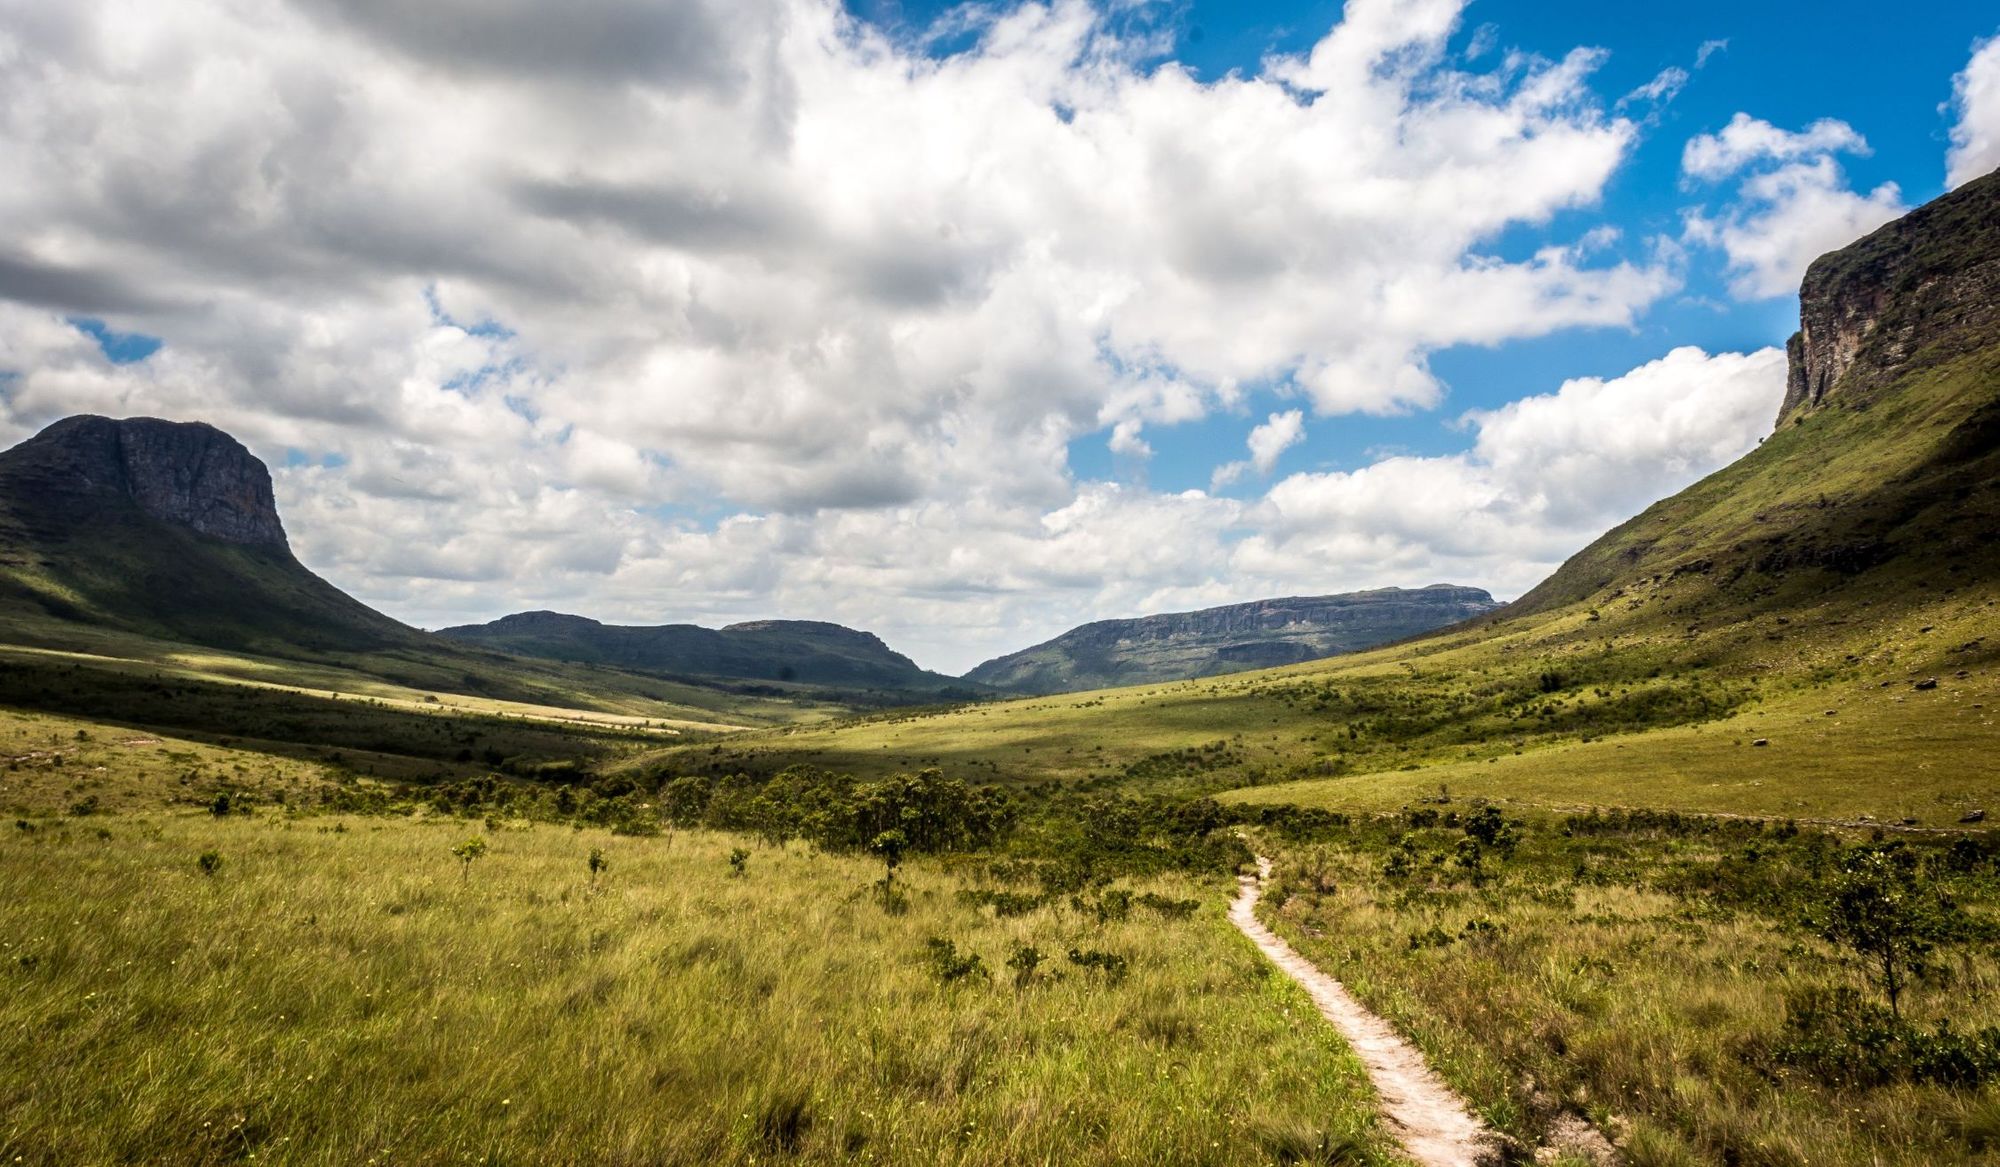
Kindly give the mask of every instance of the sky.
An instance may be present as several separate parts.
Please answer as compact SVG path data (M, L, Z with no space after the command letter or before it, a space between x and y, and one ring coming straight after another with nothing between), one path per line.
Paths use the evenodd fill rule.
M1086 621L1278 596L1451 582L1516 597L1604 530L1755 447L1775 419L1800 278L1811 259L2000 164L2000 16L1986 3L1909 4L1892 20L1854 0L1608 5L1597 0L939 3L881 0L0 0L0 415L0 445L75 412L211 421L271 465L285 527L302 562L374 607L429 628L544 607L626 624L817 618L871 630L925 666L953 673Z

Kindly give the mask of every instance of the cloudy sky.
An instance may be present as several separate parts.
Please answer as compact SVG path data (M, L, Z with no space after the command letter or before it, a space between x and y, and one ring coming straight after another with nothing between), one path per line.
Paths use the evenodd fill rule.
M1517 596L1600 531L1751 448L1772 424L1805 264L2000 161L2000 21L1984 3L1911 4L1894 23L1855 0L1607 5L1598 0L937 3L854 0L0 0L0 443L77 412L211 420L273 465L285 524L306 564L387 613L432 628L542 606L633 624L804 616L868 627L927 666L955 672L1088 619L1291 594L1450 581Z

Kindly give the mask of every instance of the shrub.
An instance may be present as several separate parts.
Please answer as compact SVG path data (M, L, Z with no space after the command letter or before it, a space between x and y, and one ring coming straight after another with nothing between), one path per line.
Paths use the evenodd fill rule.
M1883 1006L1864 1000L1860 992L1850 987L1814 987L1789 995L1784 1032L1765 1050L1751 1049L1750 1061L1767 1057L1772 1066L1795 1069L1824 1084L1836 1087L1874 1087L1896 1082L1928 1082L1975 1089L2000 1076L2000 1029L1990 1027L1964 1033L1954 1030L1947 1021L1934 1030L1919 1029Z
M209 850L201 853L197 859L197 868L203 875L212 877L219 873L224 863L222 856L217 851Z
M927 960L933 974L941 984L949 985L971 977L987 978L988 974L982 958L975 952L960 953L952 940L941 937L932 937L926 944Z
M482 838L475 836L466 839L451 848L451 853L461 864L462 882L469 881L469 871L472 864L486 853L488 843Z
M1045 957L1037 948L1024 942L1017 942L1007 961L1007 966L1014 971L1016 986L1023 986L1032 981L1039 966Z
M743 848L737 847L732 849L728 859L732 877L744 877L747 873L747 862L750 852Z
M1086 969L1096 969L1102 972L1109 981L1115 983L1124 979L1129 970L1129 962L1124 956L1106 951L1071 948L1067 956L1071 963Z

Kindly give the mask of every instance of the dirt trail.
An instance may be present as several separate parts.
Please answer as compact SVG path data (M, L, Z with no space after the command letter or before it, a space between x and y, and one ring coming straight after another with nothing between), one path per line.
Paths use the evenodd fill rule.
M1259 875L1239 877L1240 891L1230 910L1230 919L1285 973L1307 990L1323 1016L1339 1030L1363 1062L1380 1099L1385 1118L1411 1158L1425 1167L1482 1167L1499 1161L1500 1140L1428 1066L1422 1055L1383 1020L1362 1007L1339 982L1325 974L1257 920L1254 910L1271 867L1269 859L1258 857Z

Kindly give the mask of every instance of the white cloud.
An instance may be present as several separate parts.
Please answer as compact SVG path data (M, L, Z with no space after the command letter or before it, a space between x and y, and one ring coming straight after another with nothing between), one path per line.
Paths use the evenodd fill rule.
M1843 121L1822 118L1798 133L1784 130L1740 111L1720 133L1697 135L1686 144L1683 153L1683 170L1688 176L1709 181L1724 179L1751 164L1764 161L1787 162L1844 152L1866 155L1870 150L1864 138Z
M1954 77L1952 106L1957 119L1950 133L1951 144L1947 158L1947 187L1954 188L2000 168L2000 37L1993 37L1979 44L1966 68Z
M1787 359L1780 349L1710 356L1695 348L1682 348L1615 379L1581 378L1565 382L1558 391L1467 416L1478 436L1466 453L1434 457L1391 457L1352 472L1298 474L1275 484L1263 505L1262 530L1243 542L1235 557L1241 570L1298 572L1302 564L1368 564L1378 575L1479 581L1506 595L1523 591L1596 535L1654 501L1732 461L1766 435L1783 393Z
M1638 133L1591 90L1594 50L1546 62L1517 54L1476 75L1446 53L1464 0L1358 0L1308 53L1207 84L1171 64L1152 68L1081 0L961 12L977 44L946 59L924 58L824 0L402 6L325 0L0 0L0 218L12 225L0 264L0 437L82 410L207 419L236 432L278 469L282 509L303 558L370 602L430 624L537 604L638 621L787 613L845 619L936 646L940 661L1021 642L1021 627L1305 577L1237 577L1233 548L1257 534L1238 502L1078 482L1070 445L1099 434L1122 456L1145 457L1145 432L1283 393L1323 415L1431 408L1442 398L1428 354L1583 326L1625 326L1676 284L1671 261L1607 257L1587 225L1518 260L1493 257L1493 240L1595 205ZM82 311L167 340L150 360L114 367L60 317Z
M1735 179L1732 202L1716 215L1701 207L1686 210L1684 237L1688 242L1720 249L1726 257L1732 295L1745 301L1793 294L1811 261L1845 245L1907 211L1897 183L1887 182L1864 194L1851 190L1835 156L1840 153L1868 154L1867 141L1844 122L1822 118L1800 132L1787 131L1739 112L1720 133L1691 138L1683 153L1683 172L1690 181L1722 182Z
M1245 442L1251 457L1245 461L1230 462L1218 467L1212 476L1212 485L1219 486L1234 482L1253 469L1260 475L1270 475L1284 451L1305 439L1304 413L1295 409L1270 415L1267 421L1253 428Z

